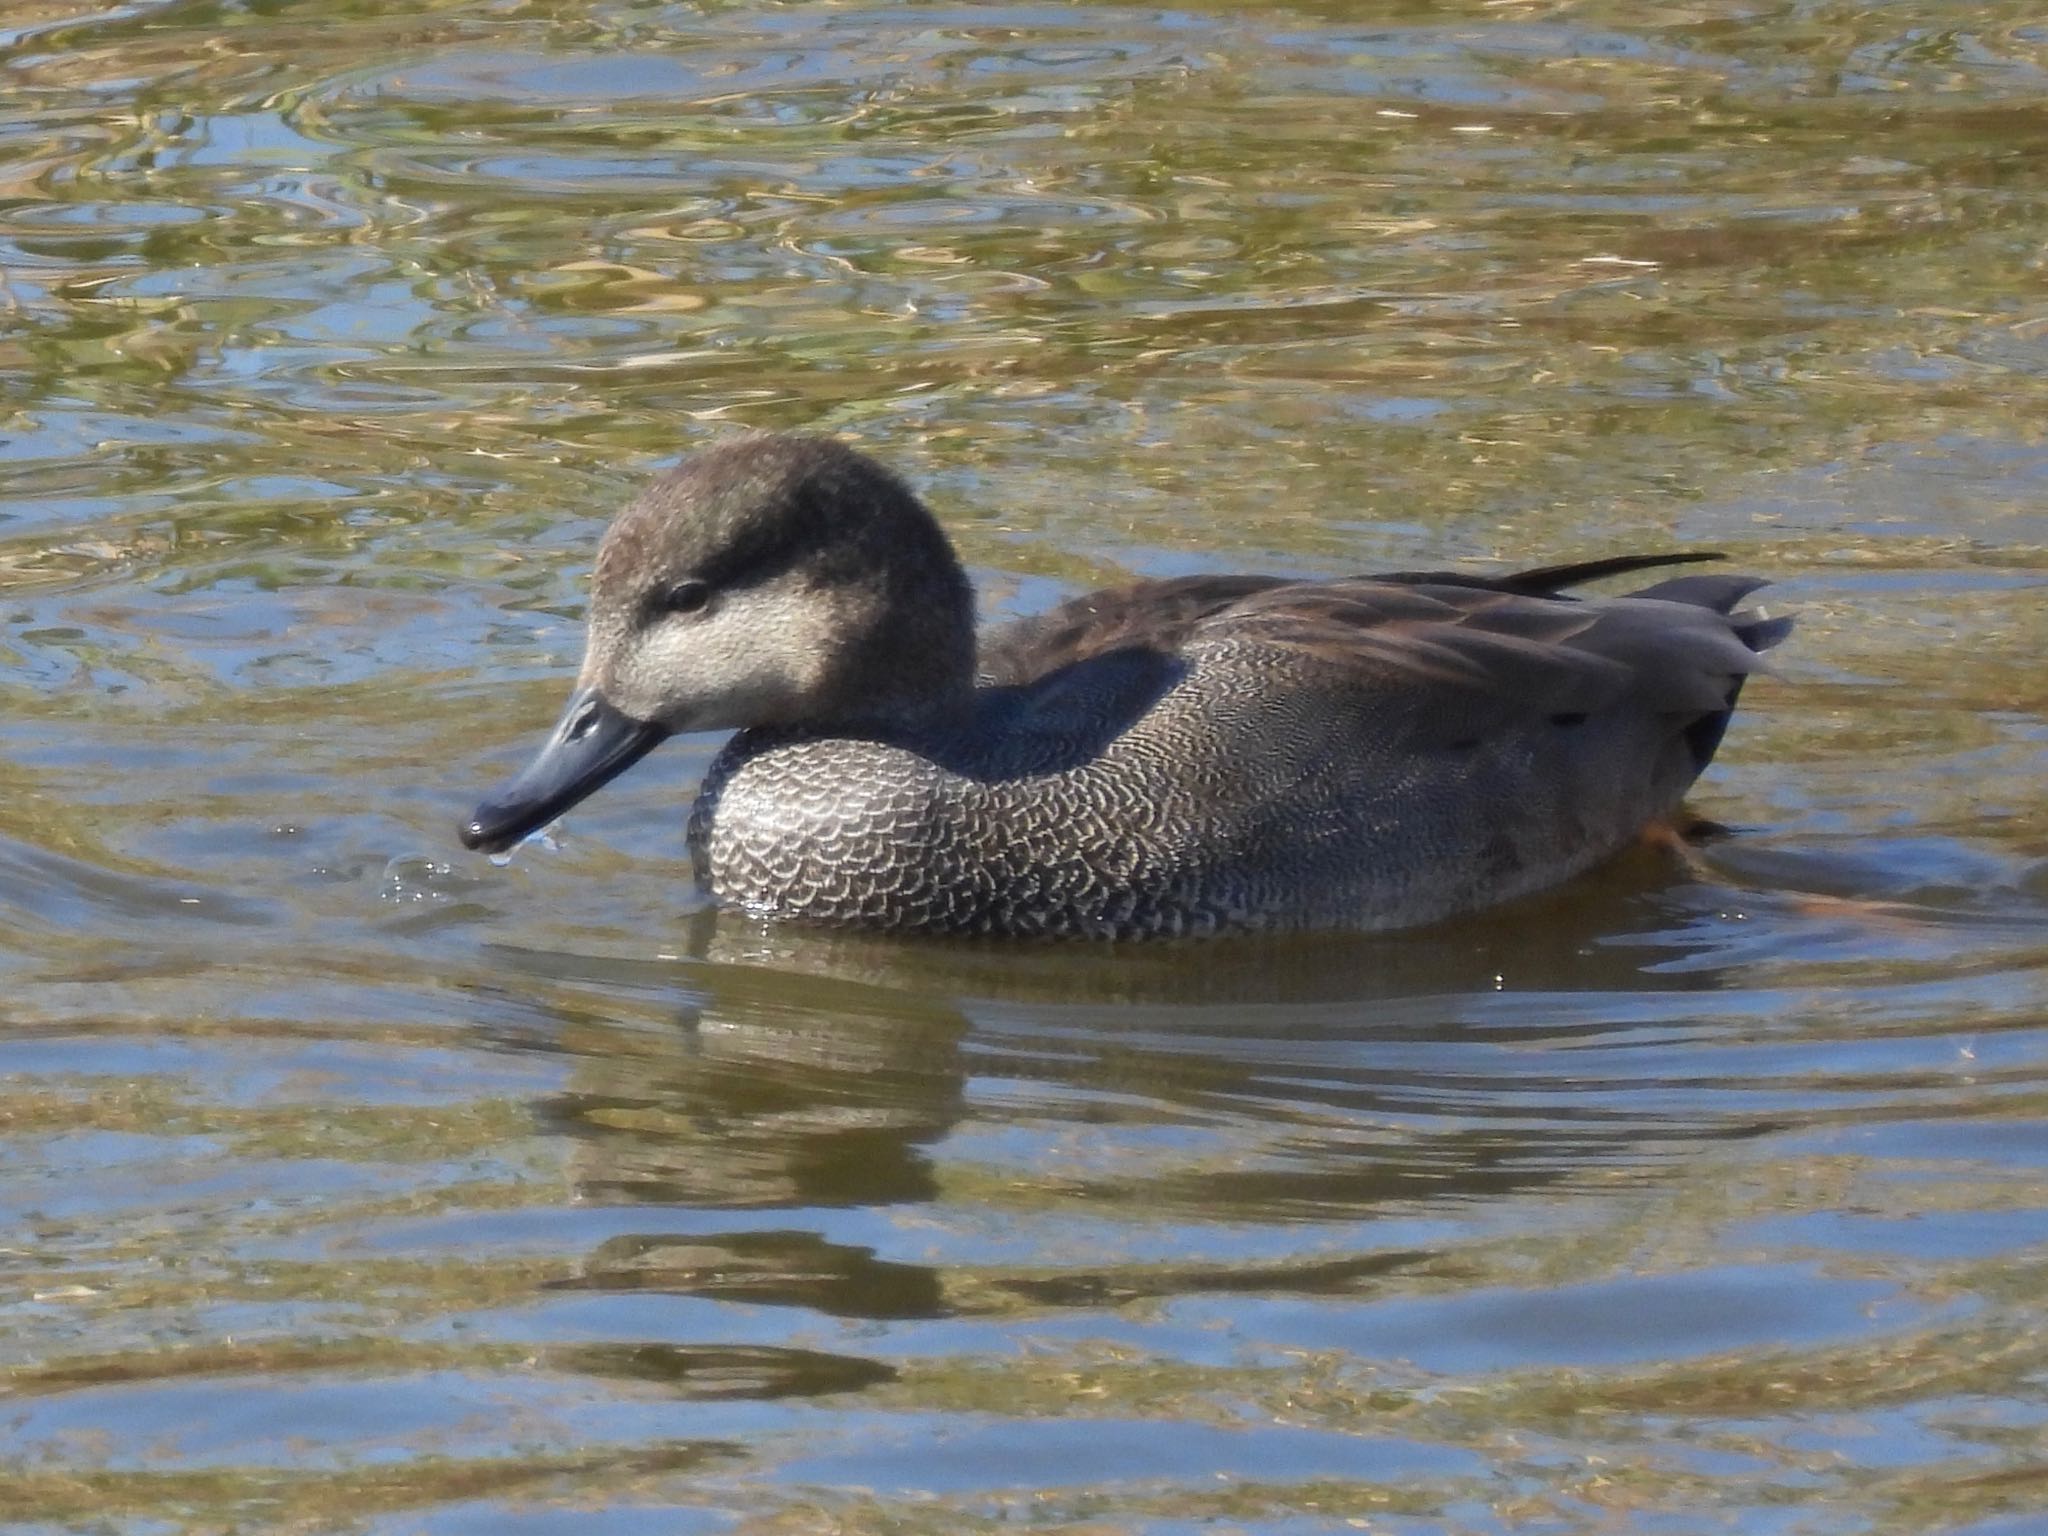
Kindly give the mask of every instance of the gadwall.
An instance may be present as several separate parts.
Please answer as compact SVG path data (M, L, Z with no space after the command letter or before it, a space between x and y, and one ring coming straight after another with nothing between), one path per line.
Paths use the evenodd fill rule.
M912 490L875 461L831 438L757 434L709 447L662 477L615 520L596 554L585 661L563 718L531 764L482 805L461 832L467 847L500 852L545 825L677 732L737 731L707 772L687 830L699 883L716 898L764 915L929 933L1122 937L1416 924L1522 895L1586 870L1668 819L1715 752L1744 681L1791 622L1735 610L1758 578L1690 573L1617 598L1572 598L1563 588L1714 555L1626 556L1495 577L1413 572L1312 581L1242 574L1157 580L1097 591L975 640L972 591L946 535Z

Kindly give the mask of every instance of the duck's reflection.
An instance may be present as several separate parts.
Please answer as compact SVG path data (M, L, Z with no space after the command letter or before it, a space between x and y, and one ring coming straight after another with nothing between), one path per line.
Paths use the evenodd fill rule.
M564 1037L577 1060L572 1089L541 1107L547 1122L583 1143L578 1186L585 1199L718 1208L867 1206L929 1200L935 1192L923 1148L956 1123L964 1083L958 1048L966 1020L954 1004L853 981L723 962L706 953L698 962L666 969L675 993L669 1019L652 1027L642 1018L616 1024L587 1017Z
M1652 970L1675 954L1643 893L1658 871L1624 866L1574 892L1475 922L1393 937L1274 940L1124 949L901 944L702 915L682 959L658 968L527 954L522 969L587 989L615 981L616 1017L585 1006L559 1042L577 1058L570 1088L544 1108L549 1124L577 1141L576 1178L583 1199L665 1208L661 1230L610 1239L590 1254L573 1288L670 1293L796 1307L845 1318L935 1317L968 1305L948 1269L878 1249L922 1218L884 1223L882 1244L831 1241L823 1210L975 1204L940 1168L1000 1184L1015 1200L1030 1256L1006 1276L994 1242L970 1289L1058 1307L1143 1291L1347 1289L1427 1256L1371 1239L1373 1217L1466 1208L1761 1127L1707 1107L1674 1109L1665 1082L1627 1066L1628 1044L1645 1033L1636 1013L1688 1009L1684 994L1716 985L1712 969ZM1203 1231L1304 1222L1363 1223L1356 1257L1246 1262L1203 1253ZM1173 1225L1181 1257L1124 1269L1080 1232ZM789 1210L790 1222L733 1232L729 1215L678 1235L674 1211ZM934 1145L964 1131L973 1153L941 1163ZM1001 1223L999 1198L972 1219ZM1057 1235L1064 1208L1076 1235Z

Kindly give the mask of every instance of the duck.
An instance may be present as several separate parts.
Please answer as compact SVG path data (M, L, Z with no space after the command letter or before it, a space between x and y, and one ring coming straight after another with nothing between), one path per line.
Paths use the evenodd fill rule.
M655 480L611 522L594 557L583 662L561 719L528 765L483 801L459 832L466 847L499 855L550 824L674 734L733 732L705 774L686 827L697 884L714 900L756 916L915 934L1116 940L1418 925L1509 901L1575 877L1678 818L1683 797L1716 754L1744 684L1792 624L1742 605L1763 579L1692 570L1615 597L1573 591L1596 580L1723 558L1715 552L1630 554L1493 575L1426 570L1323 578L1218 573L1146 580L1090 592L977 636L974 592L943 526L907 483L867 454L832 436L760 432L707 445Z

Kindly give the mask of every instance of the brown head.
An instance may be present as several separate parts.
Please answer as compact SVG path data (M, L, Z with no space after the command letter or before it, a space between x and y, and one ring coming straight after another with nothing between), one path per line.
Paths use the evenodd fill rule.
M480 807L461 835L471 848L507 848L621 772L670 733L773 725L855 729L924 719L964 709L971 695L975 646L971 590L943 530L914 494L888 470L839 441L809 436L764 433L715 444L662 477L619 515L601 544L594 569L586 655L568 711L532 765Z

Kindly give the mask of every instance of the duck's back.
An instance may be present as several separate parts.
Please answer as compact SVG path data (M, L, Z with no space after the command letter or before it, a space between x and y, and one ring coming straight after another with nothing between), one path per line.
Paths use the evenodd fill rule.
M718 897L778 915L931 932L1132 936L1281 928L1406 926L1552 885L1610 855L1675 806L1712 754L1744 678L1786 623L1730 613L1757 581L1733 576L1685 576L1627 598L1580 601L1549 594L1575 577L1648 564L1626 560L1488 582L1429 574L1305 583L1256 576L1150 583L1088 596L989 637L974 717L945 730L860 736L742 733L713 766L691 823L701 881Z

